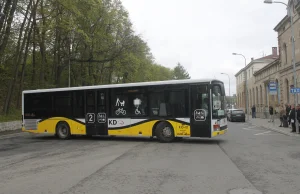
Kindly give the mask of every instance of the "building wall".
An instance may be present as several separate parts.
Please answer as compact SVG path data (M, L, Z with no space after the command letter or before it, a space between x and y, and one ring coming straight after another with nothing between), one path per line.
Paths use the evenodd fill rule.
M252 60L252 64L246 67L247 77L248 100L248 110L250 110L252 105L253 105L253 99L255 100L253 97L253 93L255 94L255 91L253 92L253 86L255 81L255 77L253 75L255 72L269 64L271 62L275 60L273 59L264 59L263 61L261 60L257 60L257 62L253 61ZM239 108L245 110L246 98L245 89L246 85L245 84L244 73L245 75L244 71L241 71L240 73L236 75L237 87L236 86L237 92L237 108ZM251 92L250 90L251 87Z
M294 79L292 61L292 41L291 37L290 18L284 24L279 27L279 29L276 29L278 34L278 38L280 62L279 68L280 80L280 84L281 94L282 98L280 103L285 104L294 104L294 95L290 93L290 86L294 84ZM295 43L295 63L300 65L300 21L299 12L295 11L293 14L293 18L294 22L293 26ZM297 81L296 83L296 87L300 87L300 67L296 65L296 77ZM299 103L300 101L300 96L298 95Z
M284 68L291 65L292 63L292 41L291 36L290 19L288 19L288 21L279 29L278 34L278 42L281 64L282 68ZM296 13L294 16L294 21L293 28L295 39L295 55L296 61L300 61L300 49L299 45L300 41L300 19L298 14Z
M255 78L253 83L253 87L255 98L255 99L254 103L257 108L257 117L262 118L268 118L268 114L264 114L268 109L268 108L271 104L279 113L279 106L282 100L281 81L280 73L279 68L280 63L278 62L272 64L263 69L256 73ZM270 81L275 81L279 87L278 87L277 91L277 95L269 95L268 86L268 85Z

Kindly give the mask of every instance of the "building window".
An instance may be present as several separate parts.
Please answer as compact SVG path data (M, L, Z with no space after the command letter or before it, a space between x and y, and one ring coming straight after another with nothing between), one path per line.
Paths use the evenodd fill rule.
M286 66L287 64L287 46L285 42L283 45L284 55L284 60Z
M290 88L288 79L285 80L286 90L286 96L287 102L288 104L290 100L289 97Z
M280 103L280 86L278 80L276 79L277 90L277 94L278 104Z

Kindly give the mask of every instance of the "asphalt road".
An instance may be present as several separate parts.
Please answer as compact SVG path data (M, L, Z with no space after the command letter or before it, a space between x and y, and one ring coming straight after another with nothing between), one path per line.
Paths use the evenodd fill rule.
M257 194L262 193L279 194L283 193L292 194L300 194L300 139L296 137L291 137L241 123L229 123L229 134L213 139L206 140L200 139L189 139L169 144L161 144L155 140L136 138L101 138L97 137L92 139L80 137L65 141L49 136L19 133L0 136L0 193L24 194L61 193L142 194L175 194L179 193L224 194Z

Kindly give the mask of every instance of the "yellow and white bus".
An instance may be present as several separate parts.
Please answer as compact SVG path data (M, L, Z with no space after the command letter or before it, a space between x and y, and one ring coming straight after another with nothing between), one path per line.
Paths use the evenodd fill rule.
M92 136L96 135L111 136L135 136L156 137L162 142L170 142L179 137L194 137L211 138L226 133L227 129L227 118L225 112L225 92L223 82L213 79L201 79L195 80L189 79L187 80L178 80L132 83L103 85L48 89L31 90L23 91L22 98L22 131L34 133L45 133L55 135L61 139L68 139L73 135L83 135Z

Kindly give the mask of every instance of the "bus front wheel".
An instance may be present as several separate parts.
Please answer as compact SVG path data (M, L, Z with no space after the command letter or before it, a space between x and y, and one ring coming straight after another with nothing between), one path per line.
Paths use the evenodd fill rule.
M156 131L155 129L156 135L156 136L159 140L160 142L165 143L172 142L174 139L174 130L172 126L172 125L167 122L163 122L165 121L161 122L156 126Z
M63 139L69 139L71 135L70 131L70 127L69 127L68 123L67 123L63 121L60 122L59 121L56 127L56 136L57 134L58 138Z

